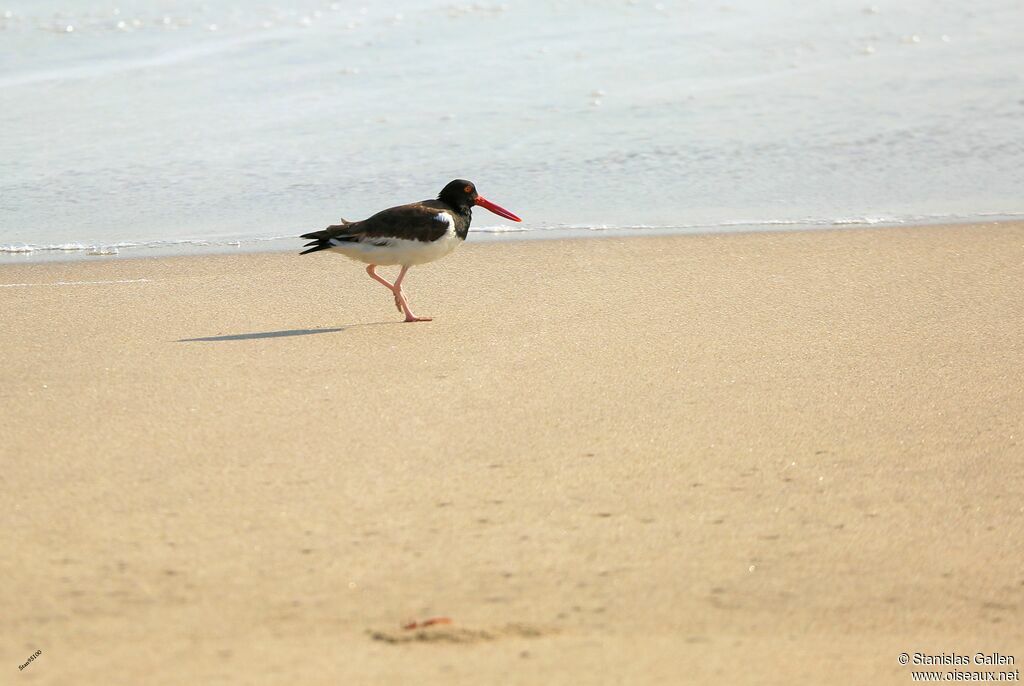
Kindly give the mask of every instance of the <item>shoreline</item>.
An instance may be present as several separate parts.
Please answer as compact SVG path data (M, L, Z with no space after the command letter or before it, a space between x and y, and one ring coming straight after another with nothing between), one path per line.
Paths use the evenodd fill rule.
M0 288L3 485L10 501L0 557L0 656L11 668L42 652L18 677L42 684L336 683L637 683L908 683L899 654L1022 655L1024 581L1019 554L1024 479L1019 467L1023 430L1024 222L927 227L785 232L465 245L440 262L411 269L406 284L414 309L435 321L404 325L386 291L344 258L265 253L0 266L4 282L68 286ZM433 618L451 619L420 630L401 627Z
M958 226L973 224L1000 224L1020 221L1024 213L1007 212L958 216L943 215L930 218L918 216L905 219L857 217L850 218L746 221L732 221L719 224L668 226L582 226L521 229L512 226L471 229L468 242L480 244L510 241L565 240L590 238L664 237L702 235L737 235L797 231L824 231L869 228L877 229ZM196 238L144 241L72 242L46 245L12 244L0 246L0 267L10 264L37 264L57 262L97 261L108 259L152 258L236 254L285 253L297 248L288 243L301 244L302 240L296 236L247 237L206 239Z

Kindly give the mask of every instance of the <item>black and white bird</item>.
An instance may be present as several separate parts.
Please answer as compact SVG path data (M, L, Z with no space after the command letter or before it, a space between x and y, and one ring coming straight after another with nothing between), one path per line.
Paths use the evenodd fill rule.
M414 315L402 290L404 277L411 266L431 262L447 255L466 239L472 218L472 206L479 206L515 222L522 221L518 216L479 195L473 183L457 178L446 185L437 198L385 209L362 221L350 222L344 220L323 230L304 234L302 238L310 240L302 254L325 250L336 252L368 265L366 269L369 276L389 289L393 294L396 307L405 315L405 322L430 321L430 317L418 317ZM376 273L375 268L381 265L402 265L397 279L392 284Z

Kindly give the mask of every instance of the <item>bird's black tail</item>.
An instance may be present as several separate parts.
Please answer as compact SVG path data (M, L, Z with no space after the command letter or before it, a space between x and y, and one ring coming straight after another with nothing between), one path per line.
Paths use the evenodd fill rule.
M326 249L332 247L330 240L346 234L346 229L351 223L343 219L341 224L328 226L326 229L301 235L300 237L312 241L305 245L306 249L298 254L302 255Z

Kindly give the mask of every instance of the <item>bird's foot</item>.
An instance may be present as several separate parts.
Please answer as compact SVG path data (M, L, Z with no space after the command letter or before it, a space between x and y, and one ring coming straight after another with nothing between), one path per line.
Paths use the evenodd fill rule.
M405 315L404 322L410 322L431 321L433 318L425 317L418 317L414 315L410 308L406 297L401 288L401 279L404 274L405 268L403 268L403 272L396 281L394 291L396 307Z

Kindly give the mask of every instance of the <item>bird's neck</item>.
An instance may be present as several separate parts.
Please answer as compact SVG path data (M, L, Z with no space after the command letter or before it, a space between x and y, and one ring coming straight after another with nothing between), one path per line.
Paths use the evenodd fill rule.
M455 215L464 219L468 222L472 219L471 206L467 205L462 205L450 203L446 203Z
M456 233L460 239L466 239L472 218L471 208L468 206L451 206L456 218L455 227Z

